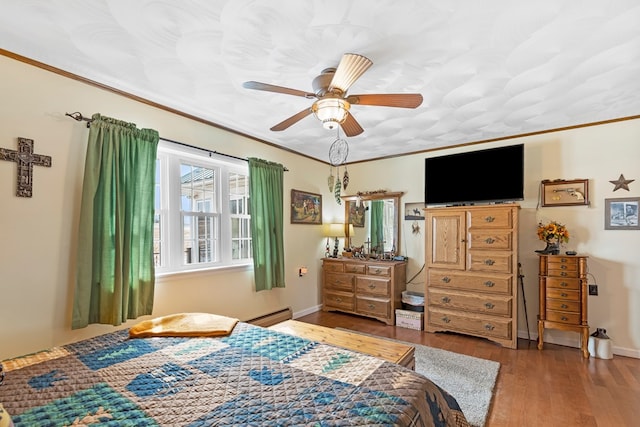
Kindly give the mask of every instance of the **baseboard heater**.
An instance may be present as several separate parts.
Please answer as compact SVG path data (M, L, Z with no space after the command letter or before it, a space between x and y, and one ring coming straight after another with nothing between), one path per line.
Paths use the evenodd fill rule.
M286 320L292 319L292 311L290 307L263 315L247 321L245 322L248 323L259 326L266 327L282 322Z

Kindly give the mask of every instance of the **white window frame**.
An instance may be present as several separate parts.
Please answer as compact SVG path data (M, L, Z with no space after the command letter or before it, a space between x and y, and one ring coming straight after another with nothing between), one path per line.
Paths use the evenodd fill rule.
M248 165L246 161L239 159L238 160L206 151L177 144L161 139L158 146L158 161L160 185L160 209L155 211L161 215L160 233L161 237L160 264L155 266L156 276L161 276L194 271L243 267L253 267L252 258L236 260L232 259L230 196L229 191L229 175L233 173L248 176ZM220 233L219 240L216 250L219 259L209 262L186 264L184 260L181 197L180 168L181 162L212 169L216 175L215 202L220 208L213 216L218 217Z

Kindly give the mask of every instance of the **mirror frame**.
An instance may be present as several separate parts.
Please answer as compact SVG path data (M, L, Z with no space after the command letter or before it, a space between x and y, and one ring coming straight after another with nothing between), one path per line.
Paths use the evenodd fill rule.
M341 200L345 201L344 214L345 214L344 219L345 225L349 216L349 202L358 201L362 200L366 201L386 199L393 199L395 206L395 214L396 220L394 226L396 245L395 243L396 251L392 256L396 256L401 246L401 234L400 230L401 222L401 211L400 200L404 192L399 192L376 191L374 192L359 192L354 195L341 196ZM348 245L351 245L351 237L348 237Z

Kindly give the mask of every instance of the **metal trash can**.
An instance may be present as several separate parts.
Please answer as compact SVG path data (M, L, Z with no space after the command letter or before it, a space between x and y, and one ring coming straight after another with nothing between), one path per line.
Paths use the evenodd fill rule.
M613 359L612 346L612 340L608 337L606 333L606 329L601 328L597 328L595 332L590 335L588 342L588 350L591 356L602 359Z

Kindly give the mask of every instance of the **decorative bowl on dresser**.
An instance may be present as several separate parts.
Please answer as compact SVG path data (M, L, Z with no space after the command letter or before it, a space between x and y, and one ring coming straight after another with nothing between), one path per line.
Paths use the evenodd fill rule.
M538 328L538 349L543 350L545 328L576 332L580 333L583 358L589 358L588 344L589 330L587 311L587 256L557 255L539 255L539 307Z
M425 309L425 332L450 331L482 337L513 349L517 348L517 302L518 204L500 204L471 206L426 208L426 259L427 275Z

